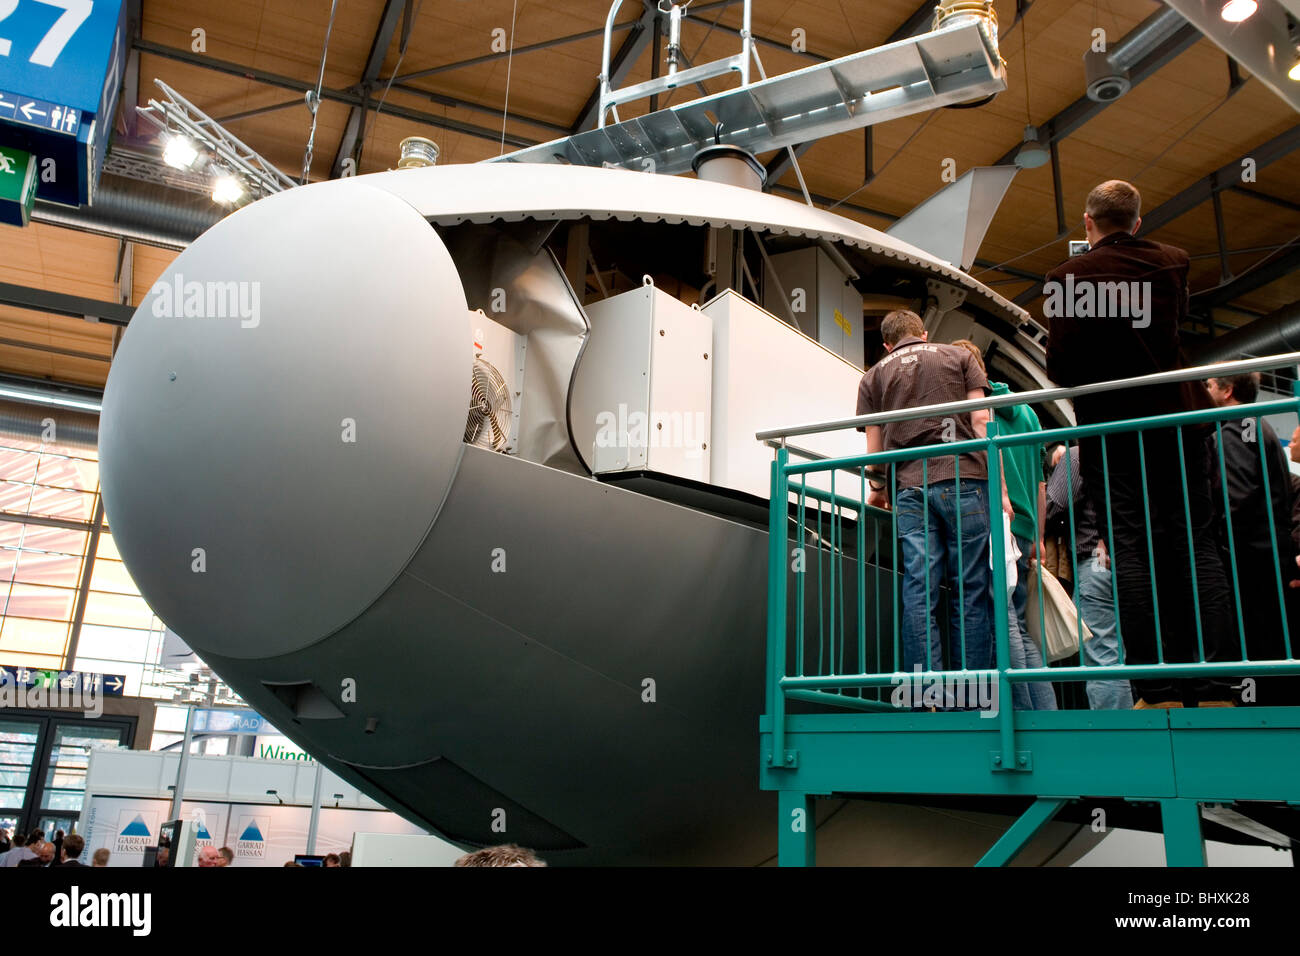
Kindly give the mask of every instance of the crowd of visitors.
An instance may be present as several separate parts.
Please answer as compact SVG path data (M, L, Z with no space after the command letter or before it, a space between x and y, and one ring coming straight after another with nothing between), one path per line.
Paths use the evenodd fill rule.
M904 672L989 669L995 660L993 608L1006 607L1010 666L1040 669L1045 656L1025 615L1038 574L1055 575L1072 599L1083 624L1082 661L1086 666L1285 659L1286 637L1300 616L1300 478L1291 475L1286 451L1268 421L1245 413L1240 419L1092 435L1046 449L1034 443L1008 444L999 455L1000 488L992 488L984 451L909 460L891 465L889 480L872 479L867 503L896 511L901 577L901 667ZM1142 316L1098 316L1065 308L1048 311L1047 373L1055 383L1069 388L1184 368L1178 333L1187 313L1187 253L1139 236L1140 196L1131 183L1102 182L1086 198L1084 223L1090 249L1051 271L1044 282L1073 288L1141 285ZM982 351L971 341L932 343L920 315L898 309L880 323L886 355L865 373L858 389L857 414L864 415L1010 394L1010 386L988 380ZM1087 706L1100 709L1300 703L1297 678L1145 677L1086 681ZM1249 374L1228 378L1103 390L1075 397L1075 422L1082 426L1255 402L1260 378ZM985 437L991 421L1000 436L1037 433L1042 424L1028 403L864 427L868 453L924 447ZM1057 709L1058 688L1042 681L1013 684L1015 709ZM991 536L1003 536L1008 557L1008 594L994 602L991 566ZM1297 427L1290 454L1300 462Z

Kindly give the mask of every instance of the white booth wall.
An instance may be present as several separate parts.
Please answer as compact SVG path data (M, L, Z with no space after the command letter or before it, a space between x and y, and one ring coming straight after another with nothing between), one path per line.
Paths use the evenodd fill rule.
M234 866L280 866L305 851L317 765L309 761L282 761L243 757L192 755L188 763L182 815L201 824L198 845L228 846L235 852ZM104 750L92 752L87 771L86 793L78 829L87 842L83 857L88 864L94 851L104 846L110 850L109 866L142 866L145 847L157 845L159 826L168 821L180 754L155 751ZM322 801L315 852L321 854L351 849L355 833L425 835L425 831L385 808L327 770L323 770ZM437 840L452 860L463 851Z

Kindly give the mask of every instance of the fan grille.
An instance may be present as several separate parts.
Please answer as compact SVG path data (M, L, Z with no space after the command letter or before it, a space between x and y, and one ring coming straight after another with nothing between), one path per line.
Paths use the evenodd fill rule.
M499 371L492 365L480 356L476 356L472 368L470 402L464 438L467 443L503 452L507 449L512 410L508 386Z

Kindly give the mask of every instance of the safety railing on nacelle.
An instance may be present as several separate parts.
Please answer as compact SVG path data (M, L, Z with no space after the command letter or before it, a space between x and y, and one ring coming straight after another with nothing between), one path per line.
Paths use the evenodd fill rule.
M1282 567L1278 525L1272 493L1264 417L1300 411L1300 384L1292 398L1007 435L998 434L995 414L983 438L830 459L789 443L792 437L1025 404L1039 404L1118 390L1227 377L1300 363L1298 352L1069 388L1050 388L767 430L755 436L775 447L769 530L768 634L766 713L773 717L773 754L783 754L787 700L860 710L897 710L898 703L879 699L882 688L907 685L970 686L984 680L994 688L1002 754L1016 754L1012 686L1018 684L1227 678L1287 678L1291 691L1300 674L1288 626L1300 616L1288 610L1289 584L1300 572ZM1106 516L1099 529L1108 563L1119 656L1118 664L1087 664L1083 615L1078 615L1078 663L1060 666L1012 667L1009 642L1007 544L1000 522L990 521L991 636L995 654L991 666L968 668L964 612L959 627L961 654L941 670L931 669L931 619L926 614L925 668L910 673L901 667L898 511L877 509L867 503L868 472L889 476L889 503L897 503L896 465L921 458L923 475L930 461L952 457L959 491L962 454L985 453L988 488L1001 487L1004 452L1024 446L1065 443L1068 530L1070 558L1077 582L1076 513L1071 443L1096 439L1101 451L1101 489L1089 485L1089 498L1100 490ZM1270 590L1276 595L1281 642L1276 656L1250 658L1229 489L1225 479L1224 424L1254 422L1272 560ZM1127 662L1120 602L1108 443L1135 440L1142 485L1142 506L1154 629L1154 661ZM1181 497L1184 522L1162 541L1162 548L1184 535L1196 632L1194 660L1167 660L1160 616L1160 592L1171 573L1157 567L1150 491L1147 484L1150 443L1156 451L1176 451L1180 487L1160 490ZM1216 652L1207 660L1201 593L1212 573L1198 583L1198 552L1188 480L1189 454L1197 454L1195 441L1217 456L1219 475L1216 552L1231 586L1231 601L1241 658L1233 661ZM812 581L810 552L816 552L817 654L813 664L808 583ZM836 493L835 473L850 472L858 491L853 495ZM849 634L845 589L852 586L856 626ZM830 491L808 486L808 475L830 473ZM1040 616L1045 614L1042 568L1035 574ZM987 509L992 517L1002 496L989 493ZM958 576L958 608L964 608L963 576ZM1036 494L1032 525L1041 528ZM789 601L792 579L797 584L793 608ZM1196 426L1214 435L1189 434ZM910 701L909 709L931 709ZM807 460L791 463L791 453Z

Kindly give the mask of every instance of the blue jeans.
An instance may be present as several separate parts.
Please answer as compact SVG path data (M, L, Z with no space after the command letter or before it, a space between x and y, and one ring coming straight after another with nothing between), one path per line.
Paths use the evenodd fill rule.
M1077 563L1075 599L1084 622L1093 636L1084 642L1084 656L1088 665L1111 665L1119 663L1119 641L1117 637L1110 568L1102 568L1094 558L1081 556ZM1129 680L1098 680L1086 682L1086 691L1091 709L1131 709L1134 703Z
M943 650L948 649L952 670L963 668L970 669L987 669L993 666L993 646L991 638L989 514L987 480L962 479L959 492L954 479L932 483L928 488L912 487L898 491L896 507L903 568L901 632L904 671L912 673L918 665L923 670L943 671ZM950 589L949 635L941 632L937 623L943 584ZM962 537L958 548L958 526Z
M1029 552L1034 543L1016 534L1016 542L1021 553L1017 563L1017 580L1008 602L1009 659L1012 668L1038 668L1044 666L1040 646L1029 634L1026 627L1026 608L1030 586L1037 587L1036 581L1030 579ZM1014 683L1012 689L1014 710L1057 710L1057 701L1050 682Z

